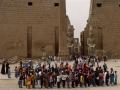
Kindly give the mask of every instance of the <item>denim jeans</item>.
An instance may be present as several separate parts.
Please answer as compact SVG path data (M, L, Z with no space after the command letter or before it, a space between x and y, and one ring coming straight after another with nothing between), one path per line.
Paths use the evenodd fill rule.
M22 80L19 80L18 82L19 88L22 88Z

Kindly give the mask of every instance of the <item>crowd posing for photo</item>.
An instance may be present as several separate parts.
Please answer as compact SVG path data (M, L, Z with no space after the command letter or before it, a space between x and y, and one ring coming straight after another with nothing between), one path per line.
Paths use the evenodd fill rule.
M92 87L102 86L117 85L117 71L114 71L113 67L112 69L111 67L109 71L107 64L104 61L104 63L102 66L100 61L93 57L86 58L84 57L78 57L80 58L76 58L76 59L72 64L72 65L68 62L62 62L58 65L56 61L55 65L51 65L51 63L43 64L43 65L39 63L34 69L32 61L27 63L27 65L23 65L23 63L21 62L19 67L15 67L15 77L19 79L18 82L19 88L21 88L25 87L29 89L30 88L55 88L53 87L62 88L67 88L84 87L89 87L94 86Z

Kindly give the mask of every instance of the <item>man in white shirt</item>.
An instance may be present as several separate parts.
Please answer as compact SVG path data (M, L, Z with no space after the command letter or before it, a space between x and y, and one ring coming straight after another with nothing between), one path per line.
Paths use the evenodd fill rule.
M60 88L61 76L59 73L57 76L57 87Z
M62 82L63 88L65 88L65 84L67 76L65 73L62 75Z

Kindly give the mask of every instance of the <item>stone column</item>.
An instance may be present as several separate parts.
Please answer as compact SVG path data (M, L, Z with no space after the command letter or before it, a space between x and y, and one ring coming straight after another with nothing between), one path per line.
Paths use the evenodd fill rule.
M94 56L95 52L95 43L94 34L92 26L90 26L89 35L89 37L87 39L88 51L88 55L93 56Z
M60 24L59 37L59 56L67 56L68 54L67 41L67 22L66 11L66 7L65 3L66 5L65 0L60 0Z
M32 58L32 27L30 26L28 27L27 28L27 58Z

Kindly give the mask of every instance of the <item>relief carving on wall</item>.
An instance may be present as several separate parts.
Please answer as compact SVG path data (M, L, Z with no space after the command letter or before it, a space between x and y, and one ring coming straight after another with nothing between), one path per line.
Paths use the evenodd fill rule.
M34 47L37 51L37 49L41 50L45 49L45 48L47 44L45 43L43 43L39 41L38 41L34 43Z
M18 42L11 41L7 42L3 45L6 46L6 49L9 50L22 49L22 48L24 45L22 41L16 41Z

